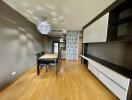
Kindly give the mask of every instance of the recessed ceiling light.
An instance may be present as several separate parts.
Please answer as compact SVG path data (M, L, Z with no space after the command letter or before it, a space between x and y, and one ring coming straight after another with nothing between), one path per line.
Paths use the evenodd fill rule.
M59 19L64 19L64 17L63 16L59 16Z
M55 12L51 12L51 16L52 15L54 16L58 14Z
M31 10L27 10L27 13L32 14L33 14L33 11Z
M53 21L57 21L59 19L54 18Z
M18 30L23 31L27 31L22 27L18 27Z
M35 8L40 11L42 11L44 9L40 6L36 6Z
M33 19L38 20L40 18L33 16Z
M26 42L27 41L27 37L23 34L20 34L19 36L20 42Z

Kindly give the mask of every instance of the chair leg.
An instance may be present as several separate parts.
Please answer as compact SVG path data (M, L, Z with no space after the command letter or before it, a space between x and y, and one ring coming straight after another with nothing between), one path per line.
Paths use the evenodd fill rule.
M50 73L52 69L52 65L49 65L50 71Z
M39 65L37 65L37 75L39 75L40 74Z
M55 61L56 73L57 76L58 68L57 61Z
M40 68L41 70L43 66L40 66Z
M47 64L46 67L46 74L48 70Z

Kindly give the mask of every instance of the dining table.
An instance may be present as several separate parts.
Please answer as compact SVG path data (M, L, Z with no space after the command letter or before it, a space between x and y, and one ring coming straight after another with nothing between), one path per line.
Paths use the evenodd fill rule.
M58 71L58 64L57 66L58 62L57 59L58 61L58 54L45 54L38 59L41 60L42 60L44 64L45 61L46 65L47 63L49 67L50 63L54 63L56 68L56 75ZM40 68L37 64L37 74L38 76L40 72Z

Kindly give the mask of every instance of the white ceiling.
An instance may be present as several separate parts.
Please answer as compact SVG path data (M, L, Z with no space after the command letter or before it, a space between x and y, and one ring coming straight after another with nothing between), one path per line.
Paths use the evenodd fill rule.
M36 24L37 21L39 17L44 16L46 16L48 20L52 25L52 28L58 29L75 30L81 30L84 25L86 24L97 15L107 7L115 0L2 0L4 1L13 8L28 19L35 24Z

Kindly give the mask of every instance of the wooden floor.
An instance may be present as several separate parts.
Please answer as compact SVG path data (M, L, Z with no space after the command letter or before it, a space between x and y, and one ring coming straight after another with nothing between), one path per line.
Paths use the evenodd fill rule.
M60 71L56 77L55 70L55 68L54 68L50 71L47 73L45 73L45 68L41 69L41 72L39 76L36 76L35 69L36 67L33 68L27 72L21 77L17 80L11 85L9 86L4 90L0 93L0 100L117 100L117 99L107 88L103 86L100 81L99 81L89 72L85 66L76 61L62 61L61 63L61 67Z

